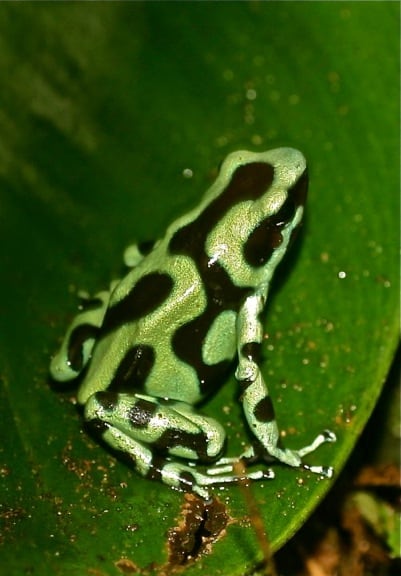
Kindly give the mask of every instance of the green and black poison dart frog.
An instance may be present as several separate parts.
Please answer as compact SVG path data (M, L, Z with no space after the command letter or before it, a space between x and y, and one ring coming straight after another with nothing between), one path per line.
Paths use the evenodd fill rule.
M78 402L84 406L84 415L99 437L115 450L127 453L141 476L160 480L173 488L192 491L207 499L212 485L236 482L235 463L241 460L246 466L259 462L259 470L246 470L245 478L259 480L275 476L265 463L274 460L293 467L304 468L321 475L331 476L332 468L305 465L302 458L323 443L335 441L333 432L325 431L303 448L296 450L281 447L272 401L258 363L263 333L261 318L272 277L302 219L308 182L305 158L299 151L288 147L260 153L237 151L226 158L215 181L197 207L172 223L163 237L144 253L137 245L127 248L124 261L130 269L122 280L114 282L109 291L101 292L82 309L69 328L61 348L51 363L51 375L57 381L67 381L85 373L78 394ZM223 384L227 369L235 357L238 361L235 374L241 389L241 402L248 425L255 438L254 445L237 458L224 458L225 431L219 422L198 412L195 407Z

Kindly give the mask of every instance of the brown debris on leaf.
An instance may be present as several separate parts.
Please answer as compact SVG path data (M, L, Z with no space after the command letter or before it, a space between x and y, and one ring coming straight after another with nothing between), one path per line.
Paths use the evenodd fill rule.
M214 498L208 502L191 493L184 494L184 500L177 525L169 530L167 539L168 553L168 561L162 565L153 564L141 569L131 560L123 558L116 562L115 566L124 574L135 574L142 576L149 576L157 573L160 576L168 576L182 571L204 555L211 552L214 543L225 535L227 525L233 521L227 514L225 505L218 499Z
M168 564L170 568L177 567L185 567L200 557L205 554L210 553L213 543L224 536L226 527L231 520L226 511L225 505L218 498L213 498L211 502L206 502L197 496L189 493L185 495L185 501L181 510L181 516L177 526L169 530L168 537L168 543L169 555Z

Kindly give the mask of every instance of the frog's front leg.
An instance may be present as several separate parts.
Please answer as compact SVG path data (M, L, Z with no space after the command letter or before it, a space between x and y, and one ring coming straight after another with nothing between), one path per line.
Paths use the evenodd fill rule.
M237 322L238 340L238 354L239 362L236 372L236 376L242 387L242 400L244 412L251 431L259 441L267 456L272 457L290 466L307 468L313 472L324 475L331 476L333 469L320 466L309 467L301 461L304 456L313 451L324 442L335 442L335 436L331 431L326 431L316 437L311 444L297 450L293 450L280 447L280 436L272 401L269 392L258 365L263 332L260 316L263 310L267 294L267 288L247 298L239 313ZM244 457L252 459L256 454L252 448Z
M137 243L130 245L125 249L123 257L124 263L127 267L133 268L137 266L151 251L157 243L156 241L144 241L146 242Z
M50 372L53 379L63 382L71 380L79 376L87 364L91 357L92 350L97 338L98 333L103 321L110 297L110 291L101 291L92 298L86 298L82 300L81 308L82 310L73 320L68 329L61 346L57 354L52 359L50 367Z

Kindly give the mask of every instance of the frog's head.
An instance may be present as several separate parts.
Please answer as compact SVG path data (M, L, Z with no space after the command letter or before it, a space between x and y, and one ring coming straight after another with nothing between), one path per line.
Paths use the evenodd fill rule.
M222 165L219 176L210 191L217 195L211 204L219 204L220 212L225 216L216 221L207 243L207 251L209 255L218 254L218 261L230 274L235 284L255 286L269 282L276 267L284 255L291 240L302 219L308 184L307 168L304 156L297 150L290 148L279 148L270 151L259 153L240 151L230 154Z

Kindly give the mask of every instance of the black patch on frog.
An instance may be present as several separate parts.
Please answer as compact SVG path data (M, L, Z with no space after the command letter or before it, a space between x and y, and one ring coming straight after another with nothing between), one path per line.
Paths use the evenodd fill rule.
M243 345L241 349L241 354L243 357L248 359L258 364L260 360L261 356L261 343L259 342L248 342Z
M98 391L94 396L96 400L106 412L110 412L114 410L118 403L118 395L116 392L102 391Z
M170 275L164 273L152 272L140 278L125 297L115 304L109 307L106 313L101 330L101 336L108 334L126 324L137 320L144 317L159 308L172 292L174 282Z
M209 329L216 317L225 310L237 311L244 300L253 291L253 287L239 287L234 285L228 273L216 262L211 263L205 251L205 245L210 232L227 212L238 203L248 200L255 200L261 197L273 182L274 168L269 164L262 162L253 162L238 167L233 174L224 192L214 199L210 203L196 219L176 231L170 240L169 249L172 254L180 254L188 256L195 262L206 292L207 304L203 313L193 320L182 326L175 332L172 343L176 355L195 369L204 395L211 391L214 384L223 383L221 376L231 363L227 359L212 366L204 364L202 357L202 348Z
M182 491L187 492L188 492L192 491L194 486L196 486L197 482L194 476L190 471L186 470L182 470L179 475L179 487Z
M249 379L242 379L238 381L242 391L243 392L251 385L252 385L254 381Z
M166 459L157 455L153 454L149 469L146 475L146 478L158 481L162 481L162 471L164 467L168 462Z
M262 423L268 423L274 421L275 419L274 409L272 401L270 397L266 396L259 401L256 405L253 412L256 419L257 420Z
M243 165L236 169L229 183L224 191L210 202L196 219L176 231L170 241L169 246L171 253L186 254L192 257L197 261L201 256L206 258L206 265L208 259L204 251L205 242L209 233L226 213L238 203L249 200L256 200L262 196L272 183L275 169L269 164L260 162L255 162Z
M202 432L194 433L189 433L180 429L169 428L165 430L161 436L152 444L160 453L165 454L173 449L181 446L195 451L199 459L203 463L214 462L219 455L211 457L207 454L207 450L209 443L206 433Z
M98 438L100 437L101 438L104 433L110 428L109 424L98 418L94 418L85 422L85 427L91 435L92 435Z
M144 399L139 399L135 401L135 405L130 409L128 413L129 421L132 426L136 428L145 428L149 424L157 409L157 404Z
M129 349L120 363L110 384L108 390L120 392L132 392L133 389L142 389L151 371L155 361L155 353L152 346L145 344L139 344Z
M194 319L176 330L172 339L172 344L174 351L177 356L196 370L203 397L213 390L212 386L218 382L220 377L227 371L231 364L231 360L225 359L213 365L205 364L203 360L202 347L211 325L223 310L229 309L237 311L241 303L251 291L247 288L239 288L233 285L226 271L217 263L208 271L206 284L204 284L207 300L207 304L204 312ZM220 386L224 379L220 379Z
M80 373L84 367L84 362L83 351L84 345L88 340L93 339L96 341L99 333L99 328L87 323L79 325L71 332L67 348L68 351L67 356L69 365L75 372Z

